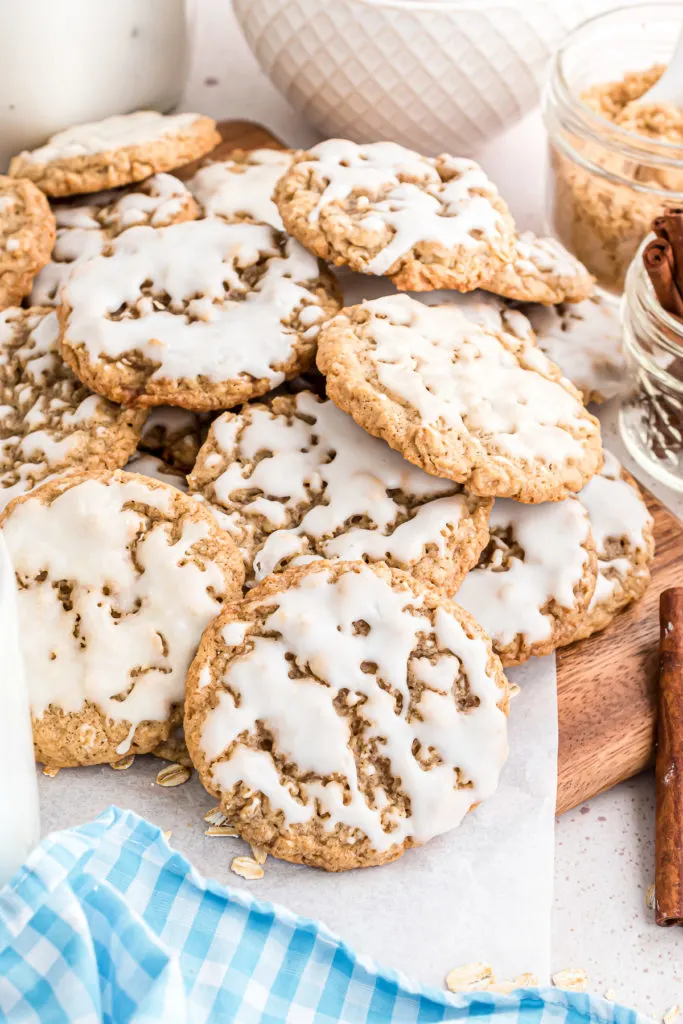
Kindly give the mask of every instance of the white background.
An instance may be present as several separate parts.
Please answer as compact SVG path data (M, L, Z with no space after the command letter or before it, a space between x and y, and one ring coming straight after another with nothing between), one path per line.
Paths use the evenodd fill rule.
M599 994L613 987L621 1001L658 1018L672 1003L683 1003L683 930L657 929L645 904L645 891L654 877L654 781L647 774L618 787L557 820L552 962L556 970L571 965L584 967L591 975L592 989ZM234 20L228 0L199 0L192 67L184 106L220 118L246 118L263 123L291 145L305 146L317 140L316 132L293 111L258 68ZM467 154L480 159L501 189L521 226L542 228L544 203L545 137L540 117L537 113L477 153ZM683 502L659 488L652 488L683 518ZM614 414L608 409L605 436L609 447L624 455L609 426Z

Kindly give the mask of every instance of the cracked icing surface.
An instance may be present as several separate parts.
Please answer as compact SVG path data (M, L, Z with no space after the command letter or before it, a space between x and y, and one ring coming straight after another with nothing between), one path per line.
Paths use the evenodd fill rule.
M456 596L456 601L472 614L492 638L494 649L505 665L520 664L533 655L541 656L570 641L587 608L596 583L597 568L594 542L587 512L580 501L573 497L561 502L527 506L507 500L495 500L490 519L491 538L476 567L467 575Z
M517 237L512 260L495 273L491 280L482 285L487 291L512 299L547 304L562 302L577 302L587 298L594 290L594 279L587 269L554 238L538 236L528 230Z
M60 358L57 347L58 329L56 313L47 308L15 309L0 312L0 507L49 477L71 470L115 469L123 465L134 450L145 418L144 411L124 409L90 392L73 374Z
M294 153L288 150L259 149L250 151L233 151L229 160L209 163L202 167L188 183L188 187L202 207L206 216L218 216L232 222L245 220L269 225L278 230L284 230L283 223L272 197L275 186L279 179L291 164Z
M261 580L269 573L320 558L387 562L452 594L488 540L487 522L491 501L463 494L459 485L426 474L363 430L331 402L305 391L293 396L278 396L266 404L251 404L236 413L223 413L214 423L189 479L191 486L228 513L234 536L244 555L247 577Z
M55 206L53 211L56 219L57 233L51 260L41 271L33 282L31 301L33 305L59 305L60 293L72 270L72 266L102 253L111 239L130 227L138 225L161 227L194 219L198 216L199 210L189 190L180 180L169 174L157 174L136 186L123 192L100 193L85 204L81 201Z
M51 136L45 145L31 151L24 151L11 160L10 175L15 178L27 178L36 182L45 193L51 196L59 196L100 191L142 180L155 173L172 170L206 154L221 141L212 118L192 113L164 115L154 111L139 111L75 126Z
M283 859L339 870L391 861L402 852L458 825L470 808L494 793L506 754L507 687L499 663L480 627L459 607L400 571L381 565L319 562L269 577L240 602L230 605L205 633L188 678L185 726L187 745L203 782L244 837Z
M330 139L297 156L292 168L278 181L274 197L286 229L320 257L363 273L390 277L401 290L424 290L446 287L467 291L485 282L513 254L514 224L505 204L481 167L472 161L445 155L430 159L394 143L382 142L359 146L346 140Z
M108 254L92 259L75 270L63 292L60 310L62 353L79 377L100 393L127 404L154 405L169 404L199 410L229 407L262 394L305 369L312 363L320 324L339 308L336 283L318 261L295 242L263 224L228 224L216 217L155 230L147 227L130 228L113 241Z
M581 404L579 393L534 343L533 335L523 337L483 324L467 312L468 304L450 303L432 306L400 294L349 307L323 327L319 340L318 366L326 377L327 394L338 406L351 414L367 431L382 438L427 472L461 482L474 494L511 497L524 502L559 500L582 487L601 465L600 424Z
M20 636L32 710L36 758L54 767L112 762L129 752L145 753L167 738L180 719L186 673L203 630L227 600L236 598L243 578L241 561L234 545L206 511L176 489L141 476L118 471L111 474L84 474L56 479L11 504L0 517L0 525L17 575Z
M38 188L30 182L15 180L0 174L0 310L16 305L30 292L33 278L48 261L55 239L55 219L46 198Z
M572 639L578 640L606 627L618 611L643 595L650 581L649 563L654 555L655 548L653 532L654 523L635 481L611 452L604 451L604 468L589 483L580 494L580 500L587 509L596 546L598 573L596 587L585 615Z

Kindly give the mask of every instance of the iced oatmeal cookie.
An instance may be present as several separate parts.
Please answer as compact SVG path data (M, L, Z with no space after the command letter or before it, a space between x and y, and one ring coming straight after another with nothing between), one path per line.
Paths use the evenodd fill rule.
M491 501L463 494L461 486L424 473L365 431L333 404L305 391L295 396L278 396L266 404L252 403L237 413L225 413L214 422L189 479L190 485L227 513L234 527L231 531L244 555L247 577L262 580L267 574L319 559L383 561L452 594L488 542L488 517Z
M0 509L13 498L29 490L49 477L74 470L114 469L123 466L135 448L145 417L144 410L124 409L92 393L76 379L59 355L57 345L59 332L56 313L48 308L13 309L0 312Z
M53 768L112 762L128 753L147 753L167 739L181 720L186 674L204 629L226 603L238 596L244 572L236 548L206 510L174 488L140 475L118 472L60 477L13 501L0 516L0 526L17 576L20 641L29 689L36 758Z
M455 598L491 636L494 649L505 666L520 664L533 655L541 656L570 641L583 618L596 585L597 565L594 541L587 511L577 498L572 497L560 502L529 506L506 500L495 500L490 521L490 540L477 565L466 577Z
M595 590L585 614L571 640L582 639L606 627L619 611L642 596L650 581L649 562L653 559L655 548L652 518L635 481L610 452L604 451L604 468L581 492L580 501L587 509L596 546L598 575Z
M319 341L318 366L326 377L327 394L371 434L382 438L412 462L432 474L463 483L469 492L485 496L501 496L532 503L562 499L581 488L601 466L600 424L581 404L580 394L530 339L481 325L456 303L431 306L399 294L347 308L322 328Z
M55 218L43 193L31 181L13 179L0 174L0 310L18 304L30 291L34 277L49 260L55 239Z
M387 863L403 852L457 826L471 808L494 793L507 752L507 687L501 666L481 628L459 606L400 570L354 562L318 562L266 578L243 601L230 604L206 631L188 677L185 732L189 751L206 788L219 799L221 808L243 837L283 859L336 871Z
M209 153L221 140L213 119L194 113L164 115L150 109L71 127L50 137L45 145L30 151L25 151L12 158L9 173L12 178L28 178L50 197L61 197L110 189L140 181L154 174L171 170Z
M531 323L539 347L554 362L582 393L585 404L605 401L620 393L625 383L626 365L622 345L622 333L618 307L597 294L581 302L569 304L562 303L556 306L522 305L520 309Z
M514 256L514 223L503 200L480 166L470 160L445 155L430 159L396 144L385 142L361 145L333 138L299 154L276 186L275 199L287 231L320 257L366 274L388 276L400 290L422 291L441 287L469 291L491 279L495 272Z
M524 232L517 237L512 260L499 269L490 280L481 286L488 291L506 298L549 305L561 302L578 302L593 294L595 284L594 279L584 266L553 237L538 237L532 232Z
M217 216L232 222L244 221L267 224L278 230L283 230L283 224L272 197L277 182L291 164L294 154L288 150L259 149L250 151L234 150L229 160L210 162L201 168L187 184L206 216Z
M229 224L218 218L208 218L165 228L134 227L115 238L106 253L77 267L63 290L60 312L62 354L78 377L95 391L123 404L144 406L171 405L198 411L227 408L263 394L308 368L313 362L320 324L339 309L336 283L330 274L298 243L267 226L248 223Z
M140 225L160 227L195 219L199 213L199 209L189 190L180 180L169 174L157 174L138 185L122 192L108 192L90 197L86 204L82 201L57 204L53 207L57 228L56 239L50 262L44 267L33 282L31 301L33 305L58 305L62 288L75 264L101 254L111 239L129 227Z

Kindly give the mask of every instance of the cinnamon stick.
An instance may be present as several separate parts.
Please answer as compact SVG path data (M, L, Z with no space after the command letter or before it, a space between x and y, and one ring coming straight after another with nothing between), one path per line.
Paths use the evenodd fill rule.
M679 292L683 292L683 207L666 207L663 216L667 238L673 252L673 277Z
M662 239L666 241L670 241L666 228L666 222L664 216L660 215L652 220L651 229L655 234L658 239Z
M675 587L663 591L660 596L660 662L658 700L658 742L656 764L655 891L656 899L656 924L665 927L683 924L683 587Z
M674 258L672 246L667 240L658 238L648 243L643 252L643 262L658 299L663 308L671 314L683 320L683 298L674 279ZM683 266L683 248L681 258Z

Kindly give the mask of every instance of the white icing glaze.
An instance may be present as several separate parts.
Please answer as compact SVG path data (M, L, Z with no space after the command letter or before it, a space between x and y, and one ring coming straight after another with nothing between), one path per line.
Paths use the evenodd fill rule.
M275 387L284 377L272 367L290 359L298 335L282 323L304 305L318 302L317 296L306 285L314 286L319 273L317 260L291 239L282 245L273 229L261 224L228 224L214 217L155 230L148 227L130 228L113 241L110 255L90 260L76 269L63 292L72 309L66 327L66 341L73 346L84 345L93 361L101 357L116 359L134 350L158 364L151 377L193 379L202 374L213 381L230 380L246 373L256 378L268 378ZM267 264L254 288L243 279L243 272L265 259ZM124 303L139 315L115 320L107 318ZM154 295L168 294L169 308L155 306ZM151 280L153 295L143 294L142 285ZM305 334L314 337L319 328L313 325Z
M188 184L190 190L203 208L206 215L223 217L232 220L248 218L253 221L267 224L279 230L283 230L283 224L272 197L276 183L291 163L292 155L286 151L263 149L250 152L245 162L226 161L211 163L201 168Z
M578 496L588 512L598 556L598 577L596 587L588 609L589 613L597 605L610 598L620 580L633 570L631 558L638 554L643 555L648 548L644 530L652 528L652 518L645 503L637 490L621 476L621 465L613 454L604 449L604 464L600 473L595 475ZM630 557L610 558L607 553L607 545L610 540L618 540L625 537L630 548Z
M46 144L31 151L23 151L21 156L32 163L41 164L83 156L93 155L158 141L166 137L184 133L201 117L197 113L188 113L173 115L163 115L151 109L108 118L100 121L77 125L51 136Z
M437 159L427 158L394 143L382 142L359 146L346 140L330 139L310 149L310 158L296 166L311 171L326 183L324 190L310 217L316 221L322 208L332 202L346 200L354 193L359 210L367 205L367 214L357 222L358 229L377 236L377 241L383 241L387 228L391 229L391 238L368 264L368 273L384 275L396 261L420 242L437 243L447 248L477 248L502 241L503 218L490 201L499 194L479 165L470 160L444 156Z
M587 276L588 272L581 262L577 259L556 239L550 236L540 237L528 230L520 234L516 239L514 256L512 264L516 272L523 276L529 275L536 276L538 272L556 277L569 278L583 276Z
M272 609L263 628L280 634L280 639L252 638L248 652L228 665L216 707L204 721L200 745L210 761L234 744L228 760L213 762L213 781L225 791L240 782L268 796L272 808L282 810L287 825L310 822L317 815L316 804L327 817L319 819L330 831L340 822L365 833L379 852L410 837L421 843L458 825L472 804L493 794L507 753L506 718L496 705L502 693L487 672L487 646L482 639L469 639L457 620L440 608L434 628L420 609L422 602L406 589L397 592L365 566L357 572L347 572L332 584L326 571L314 572L286 592L262 602ZM333 700L340 691L349 691L347 703L363 699L364 739L376 738L411 804L409 817L388 809L386 792L377 783L371 805L360 787L357 767L349 745L348 721L335 710ZM237 737L255 732L258 721L272 731L277 749L311 779L299 784L300 801L283 785L269 753L241 746ZM460 712L453 696L453 682L463 670L479 705ZM411 656L421 631L434 636L438 653L435 663ZM410 700L407 678L407 665L431 688L423 690L416 712L408 716ZM441 755L441 763L425 770L413 753L414 740ZM286 652L292 652L304 677L290 679ZM240 643L241 635L232 622L223 634L226 644ZM378 677L404 698L400 711L393 696L378 686ZM362 619L371 627L366 636L354 631L353 623ZM471 785L456 789L455 767ZM344 777L346 786L323 780L334 772ZM368 663L376 663L376 673L361 670ZM328 685L314 680L310 670ZM238 707L233 694L241 695Z
M620 393L625 383L626 365L622 347L622 336L618 306L595 295L579 303L548 306L525 304L521 308L530 321L536 334L538 345L562 370L584 394L596 393L606 400Z
M508 646L521 634L526 644L543 642L552 635L553 618L543 611L551 599L567 611L575 608L574 588L582 579L589 557L585 544L589 538L590 528L587 512L578 500L571 498L560 502L526 506L506 499L496 499L490 521L492 540L496 539L497 550L488 565L481 564L467 575L456 596L457 602L472 614L499 646ZM496 532L510 531L513 543L522 549L524 558L511 554L506 568L503 564L503 552L508 546L505 537L495 538Z
M122 411L98 396L89 394L64 365L58 352L59 327L55 311L45 314L12 308L0 312L0 400L7 404L0 404L0 510L13 498L52 476L55 471L62 472L78 463L78 450L91 448L94 440L112 435Z
M211 593L225 593L223 574L215 563L206 560L201 568L193 562L192 547L208 536L209 524L184 522L173 535L160 519L136 542L134 562L127 548L134 543L145 518L130 505L138 502L164 515L170 513L172 490L151 488L141 479L110 483L89 479L67 490L46 507L37 499L28 500L14 508L2 531L19 579L31 585L19 589L18 599L21 641L33 715L39 719L50 705L78 713L87 699L116 721L129 720L133 727L145 721L165 721L172 704L183 701L185 675L204 629L221 608ZM72 611L65 611L53 581L66 581L72 586ZM34 582L37 575L47 569L48 578L44 585Z
M415 467L381 441L370 436L330 401L320 401L308 391L296 395L296 408L305 419L274 416L266 406L249 406L239 418L226 414L213 423L214 437L228 466L212 483L215 498L229 511L236 526L249 530L250 519L264 517L272 531L253 563L257 581L276 569L283 558L298 565L312 559L310 538L321 552L320 557L359 560L366 556L375 561L388 557L405 566L420 559L428 545L443 555L448 535L468 513L466 500L450 481L432 477ZM419 504L411 517L402 522L405 504ZM400 491L404 499L393 499L391 491ZM295 525L286 528L290 515ZM244 426L238 443L237 429ZM362 517L364 525L355 525Z
M583 434L587 427L581 404L561 385L541 375L551 371L551 365L530 339L517 339L517 356L507 349L490 329L481 326L456 303L432 307L402 294L379 299L363 304L372 314L369 330L374 345L367 355L385 391L403 399L418 411L426 425L441 425L482 438L486 451L529 460L541 460L553 463L582 457L582 441L570 434L566 426Z
M169 174L156 174L132 189L102 193L87 203L67 204L54 207L57 226L57 235L51 261L40 272L32 284L31 303L35 305L56 305L60 302L61 289L69 278L73 265L102 254L109 240L124 230L139 223L146 223L155 228L173 222L190 198L190 192L180 180Z

